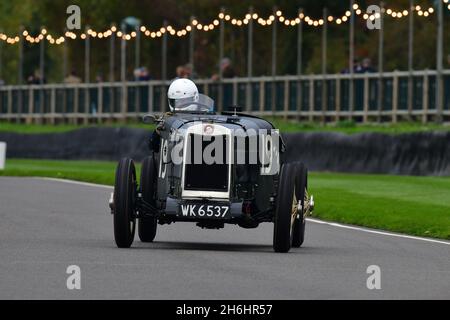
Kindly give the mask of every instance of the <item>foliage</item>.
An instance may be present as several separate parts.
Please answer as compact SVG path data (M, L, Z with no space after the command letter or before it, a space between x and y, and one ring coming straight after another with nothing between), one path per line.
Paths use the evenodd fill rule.
M299 0L262 0L258 1L206 0L186 0L182 1L168 0L58 0L23 0L19 1L3 0L0 4L0 29L10 35L18 35L21 25L36 35L43 25L53 34L62 35L67 17L66 8L72 4L80 5L82 13L82 24L97 30L107 30L112 23L120 24L121 20L128 16L136 16L147 26L154 29L162 25L164 19L174 27L183 27L189 22L190 16L194 16L201 21L213 21L222 6L233 16L243 17L248 11L248 6L253 5L255 11L266 17L272 13L274 4L288 17L295 17L300 7L313 18L322 17L322 8L327 7L329 13L335 16L342 15L349 7L348 1L319 0L315 1ZM389 32L385 32L385 70L402 69L407 68L407 38L408 18L399 19L387 18L385 24ZM414 56L416 69L435 68L436 14L428 18L415 17L415 35ZM196 32L195 49L195 60L196 70L199 76L207 77L216 72L219 53L218 43L219 39L217 29L211 32ZM328 72L338 72L347 67L348 57L348 24L337 25L333 24L328 27ZM297 69L296 53L297 29L278 24L277 59L278 63L277 68L279 74L295 74ZM227 24L225 31L225 55L230 57L234 62L238 75L246 75L247 27L238 28ZM271 73L270 63L264 63L271 60L271 27L262 27L255 23L254 44L254 75L266 75ZM304 26L303 69L306 73L321 73L321 29ZM355 55L360 58L370 57L376 66L377 61L378 31L369 31L358 18L355 28ZM90 79L95 79L98 74L107 79L109 69L109 41L104 39L92 40L91 71ZM153 78L159 78L161 67L161 40L145 38L142 42L142 65L147 66ZM188 62L189 37L180 38L170 37L168 43L168 67L169 77L175 76L175 66ZM46 43L46 71L48 82L58 82L62 81L62 62L63 46L50 46ZM18 46L3 44L3 78L9 83L17 83ZM83 78L84 66L84 43L80 40L68 41L69 69L76 70ZM27 44L25 48L25 76L32 74L39 64L39 45L31 45ZM134 45L133 40L128 47L127 58L127 73L131 79L134 64ZM408 8L409 0L395 0L387 4L397 10ZM115 79L119 79L120 69L119 42L116 41ZM450 32L444 32L445 57L450 51ZM419 4L425 7L432 5L430 1L421 0ZM357 1L363 7L377 1Z

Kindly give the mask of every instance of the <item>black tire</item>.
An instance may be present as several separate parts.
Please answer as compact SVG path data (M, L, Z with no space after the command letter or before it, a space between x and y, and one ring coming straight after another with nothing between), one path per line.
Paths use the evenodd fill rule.
M275 252L287 252L291 249L292 235L292 209L294 197L294 189L296 173L296 165L289 163L283 165L281 169L278 188L274 224L273 247Z
M153 206L156 206L155 196L156 190L156 179L157 177L156 166L153 155L152 156L145 158L142 163L140 183L142 196L144 201ZM157 226L157 218L144 217L146 218L138 218L138 233L139 237L142 242L152 242L156 236Z
M303 163L297 163L296 188L296 192L297 200L301 202L301 206L303 210L299 218L296 218L294 222L292 240L292 247L298 248L303 244L305 235L305 229L306 221L304 215L304 208L305 192L307 189L307 178L308 172L306 168Z
M133 242L134 239L136 222L135 213L136 187L137 188L135 167L133 161L127 158L123 158L119 163L116 170L116 175L114 193L114 234L116 245L120 248L129 248Z

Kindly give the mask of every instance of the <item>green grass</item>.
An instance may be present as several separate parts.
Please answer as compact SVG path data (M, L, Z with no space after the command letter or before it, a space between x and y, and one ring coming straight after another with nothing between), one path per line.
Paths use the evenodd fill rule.
M61 160L57 161L53 160L35 160L9 159L6 162L6 168L4 171L0 171L0 176L16 176L33 177L31 176L58 178L110 185L114 185L116 163L112 162L92 161L77 161Z
M450 177L421 177L325 173L310 173L309 188L315 199L316 205L314 216L321 219L382 229L421 236L450 239ZM37 176L63 178L109 185L113 185L116 163L109 162L89 161L24 160L8 159L6 165L6 170L0 172L0 176Z
M132 123L124 125L125 124L116 123L96 125L84 125L62 124L55 125L35 124L10 123L6 122L0 122L0 132L10 132L27 134L50 133L62 133L71 131L83 128L94 127L114 127L112 128L123 127L138 128L151 130L155 127L152 125L141 123Z
M335 221L423 236L450 239L450 177L424 177L373 175L322 173L312 173L310 177L310 191L315 197L316 207L315 216L322 219Z
M285 120L281 118L270 117L266 119L270 121L282 132L290 133L295 132L317 132L321 131L330 132L338 132L348 134L353 134L367 132L377 132L389 134L393 134L430 131L441 131L443 130L450 131L450 126L446 126L434 124L425 124L413 122L402 122L395 124L386 123L360 124L350 121L344 121L336 123L323 124L312 122L301 122L294 120ZM74 125L66 124L56 125L20 124L4 122L0 122L0 132L11 132L31 134L38 133L57 133L66 132L86 127L119 127L124 126L134 128L139 128L152 130L154 125L149 125L137 122L133 122L125 124L116 123L93 125Z

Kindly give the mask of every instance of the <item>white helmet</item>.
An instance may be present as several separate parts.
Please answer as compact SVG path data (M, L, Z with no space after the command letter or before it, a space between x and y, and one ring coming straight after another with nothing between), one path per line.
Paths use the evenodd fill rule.
M177 79L172 82L168 90L167 96L170 109L173 111L178 108L176 106L181 104L184 106L180 109L189 109L189 104L188 106L189 101L196 102L199 100L199 94L198 89L194 82L188 79Z

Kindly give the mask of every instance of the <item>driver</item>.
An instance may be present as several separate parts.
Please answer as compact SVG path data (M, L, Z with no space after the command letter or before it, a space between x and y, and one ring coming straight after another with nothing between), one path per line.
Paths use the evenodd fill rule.
M169 107L172 112L178 110L195 110L199 107L194 104L189 105L189 102L199 102L199 92L197 87L194 82L188 79L175 79L169 87L167 95ZM149 148L155 152L159 152L160 148L160 129L158 126L152 134L149 141Z
M195 110L198 108L195 104L189 105L189 102L199 102L199 92L197 87L194 82L188 79L177 79L171 83L167 93L168 101L169 106L171 111L179 110L183 110L187 111L191 110Z

